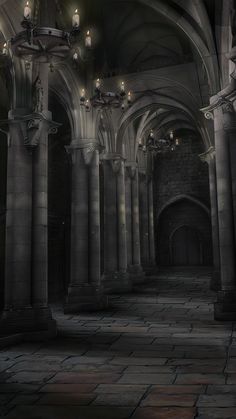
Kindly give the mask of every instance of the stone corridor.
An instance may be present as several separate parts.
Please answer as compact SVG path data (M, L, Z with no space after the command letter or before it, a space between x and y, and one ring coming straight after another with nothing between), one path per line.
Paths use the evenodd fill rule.
M164 271L159 273L158 277L152 277L143 285L139 285L133 294L111 296L111 308L106 311L80 315L64 315L58 308L54 308L59 327L59 334L57 338L43 343L22 343L0 350L0 392L1 416L8 419L191 419L236 419L236 335L235 326L231 323L221 323L213 320L213 303L216 295L209 290L210 273L204 270L196 272Z

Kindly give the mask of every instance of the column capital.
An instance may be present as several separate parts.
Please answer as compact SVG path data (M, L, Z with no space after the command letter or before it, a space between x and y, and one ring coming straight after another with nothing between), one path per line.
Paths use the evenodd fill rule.
M215 156L215 147L211 146L204 152L205 153L199 154L199 157L202 162L206 162L206 163L210 164L210 161L213 160L214 160Z
M71 154L72 158L72 163L75 164L76 158L76 151L80 151L83 157L85 164L90 165L92 161L95 152L101 153L104 149L104 147L95 139L74 139L69 146L65 146L65 148L68 154Z
M108 161L111 165L113 172L118 175L120 172L122 165L124 165L125 159L123 156L117 153L107 153L102 156L103 161Z
M137 173L138 165L136 162L130 162L126 165L127 171L127 172L131 180L134 180Z
M199 110L204 114L205 118L209 120L214 119L214 111L217 109L221 108L223 113L223 114L228 113L233 113L235 112L233 103L236 99L236 96L228 98L226 96L222 96L219 94L211 98L211 104L208 106Z
M52 116L51 112L35 113L29 113L27 109L19 109L9 110L8 119L4 120L0 120L0 126L4 127L0 130L8 136L8 143L9 147L11 146L10 131L9 126L19 125L23 138L23 143L27 150L31 153L39 144L42 130L46 128L48 134L56 134L59 126L62 124L56 122L52 120Z

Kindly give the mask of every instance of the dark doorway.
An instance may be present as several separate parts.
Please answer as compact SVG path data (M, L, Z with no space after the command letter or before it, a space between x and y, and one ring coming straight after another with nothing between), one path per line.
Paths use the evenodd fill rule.
M174 266L197 266L202 265L202 248L200 235L198 231L188 226L182 226L173 233L170 243L171 247L171 264Z
M172 203L163 210L159 218L156 231L156 247L157 263L162 266L208 266L212 265L212 249L211 226L209 214L205 211L201 205L186 198L184 198Z

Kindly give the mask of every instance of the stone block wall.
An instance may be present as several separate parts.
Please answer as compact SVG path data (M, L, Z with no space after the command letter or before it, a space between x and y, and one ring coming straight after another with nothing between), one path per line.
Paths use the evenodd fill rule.
M211 227L209 214L207 214L207 208L210 212L209 178L208 180L208 165L200 161L199 154L204 152L203 144L198 137L189 135L182 134L181 139L181 145L175 151L159 155L155 158L154 177L154 209L155 225L156 245L157 263L170 266L173 262L171 254L171 239L175 231L179 228L185 226L196 233L199 237L203 251L202 264L207 265L212 263L212 258Z

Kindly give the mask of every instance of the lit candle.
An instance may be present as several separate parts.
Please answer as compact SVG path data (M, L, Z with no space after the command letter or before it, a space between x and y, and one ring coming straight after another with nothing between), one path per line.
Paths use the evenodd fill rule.
M89 99L87 99L85 105L87 111L91 110L90 109L90 104Z
M91 48L92 44L92 40L91 37L90 32L88 29L85 40L85 44L86 48Z
M175 141L176 146L179 146L180 144L179 139L177 137Z
M24 18L28 20L32 19L31 18L31 9L29 5L29 1L27 1L27 2L24 9Z
M81 92L81 99L84 99L85 97L85 89L82 89Z
M72 18L72 24L73 28L78 28L80 24L80 17L78 13L78 9L76 9Z
M121 92L125 92L125 83L123 82L121 82Z
M78 60L79 56L77 51L75 51L73 55L73 60L76 61Z
M7 48L7 44L5 43L4 42L2 53L3 55L7 55L8 52Z
M131 92L128 92L128 97L127 98L128 104L131 104Z
M174 139L174 135L173 131L170 131L170 140L173 140Z
M101 84L101 82L99 78L96 80L96 89L100 90Z

